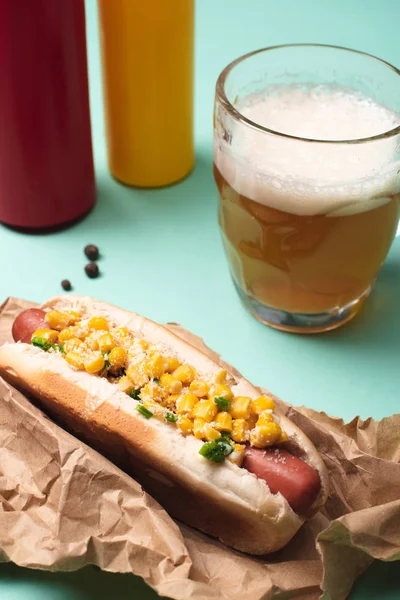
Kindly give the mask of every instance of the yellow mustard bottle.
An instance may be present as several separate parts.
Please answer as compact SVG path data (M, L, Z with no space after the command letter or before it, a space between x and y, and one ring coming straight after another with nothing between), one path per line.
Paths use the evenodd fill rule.
M171 184L185 177L191 170L194 164L193 127L194 17L194 0L98 0L105 111L109 169L116 179L128 185L142 187L156 187Z

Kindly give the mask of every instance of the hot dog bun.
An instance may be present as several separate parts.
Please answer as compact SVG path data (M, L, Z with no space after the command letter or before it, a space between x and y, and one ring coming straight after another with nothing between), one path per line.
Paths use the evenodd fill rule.
M36 397L47 411L62 423L138 479L173 516L239 550L251 554L265 554L280 549L291 539L307 517L315 513L325 502L328 491L327 474L321 457L309 439L290 421L281 414L277 417L289 437L289 447L318 472L321 482L319 493L306 515L296 514L281 493L272 494L264 481L248 471L226 460L223 464L210 463L197 453L203 443L191 435L184 438L177 429L155 419L145 420L135 409L135 402L106 379L73 370L58 353L47 353L27 343L4 344L0 349L0 374L12 384ZM206 355L162 326L136 314L90 298L70 295L55 297L42 305L41 309L75 310L89 315L102 315L119 325L138 333L161 350L171 353L183 362L193 365L201 376L209 377L218 372L220 367ZM246 380L233 375L234 394L256 398L261 393Z

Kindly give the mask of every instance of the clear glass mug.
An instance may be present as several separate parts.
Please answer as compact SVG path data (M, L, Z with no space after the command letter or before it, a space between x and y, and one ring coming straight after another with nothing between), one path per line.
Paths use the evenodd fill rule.
M245 55L227 66L217 81L214 120L214 175L219 193L219 221L225 250L236 289L246 309L262 322L281 330L303 333L323 332L340 326L355 316L369 293L391 245L399 221L400 193L400 71L388 64L367 54L331 46L301 44L268 48Z

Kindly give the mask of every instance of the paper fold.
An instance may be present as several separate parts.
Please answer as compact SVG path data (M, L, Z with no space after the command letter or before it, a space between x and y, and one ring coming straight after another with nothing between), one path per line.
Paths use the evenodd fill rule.
M19 565L38 569L72 571L91 563L111 572L131 572L140 576L161 595L180 600L272 600L292 598L315 600L324 592L324 600L342 600L347 597L355 579L375 559L390 561L400 560L400 414L379 421L355 419L347 425L340 419L302 407L296 409L276 399L279 406L310 437L321 453L329 470L331 490L326 506L304 526L286 548L268 557L255 558L241 554L200 533L174 521L135 481L102 456L56 425L23 395L0 379L0 561L11 561ZM0 343L11 339L11 326L16 314L34 304L10 297L0 309ZM205 346L201 339L172 323L170 329L223 364L219 357Z

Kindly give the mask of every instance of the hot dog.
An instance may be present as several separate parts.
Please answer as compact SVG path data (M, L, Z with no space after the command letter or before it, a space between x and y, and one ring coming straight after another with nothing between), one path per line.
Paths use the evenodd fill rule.
M294 511L300 514L305 514L315 501L319 493L321 484L318 472L309 465L283 448L269 448L265 449L247 448L244 459L243 467L265 481L273 494L281 493Z
M30 344L33 332L40 328L47 328L47 324L45 320L45 313L43 310L35 308L31 308L22 312L15 320L12 327L13 340Z
M322 459L308 438L290 421L278 412L272 399L263 395L247 381L223 370L206 355L163 327L138 315L92 299L68 295L51 299L38 309L29 309L18 316L13 325L14 344L5 344L0 349L0 374L11 383L36 397L43 407L69 428L135 476L173 516L217 538L236 549L253 554L263 554L277 550L287 543L305 520L325 503L328 488L326 471Z

